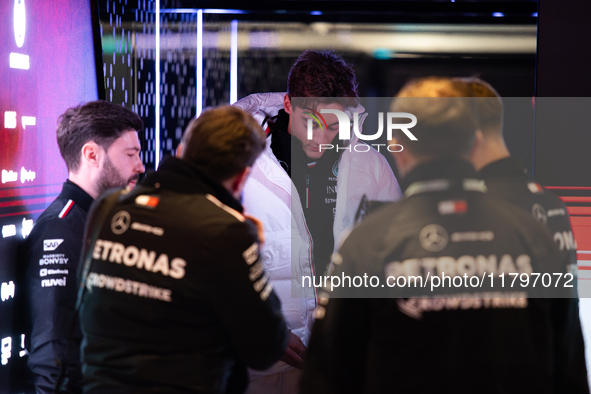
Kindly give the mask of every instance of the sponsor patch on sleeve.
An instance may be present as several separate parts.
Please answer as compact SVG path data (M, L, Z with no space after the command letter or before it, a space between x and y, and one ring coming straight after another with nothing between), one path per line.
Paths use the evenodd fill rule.
M260 294L260 298L264 301L267 300L273 289L273 287L271 283L267 283L267 284L263 290Z
M535 194L544 192L543 191L543 188L538 184L534 182L530 182L529 184L528 182L528 188L530 191L530 192Z
M467 213L468 207L468 203L464 200L448 200L439 202L438 207L438 211L440 215L461 214Z
M259 256L259 252L258 243L255 242L247 249L242 253L243 257L248 265L251 265L258 260Z
M233 216L241 222L245 222L245 218L242 214L235 210L227 206L221 202L216 198L210 194L207 194L206 197L209 201L213 203L220 208L224 210Z
M158 205L159 201L159 198L157 197L146 195L141 195L136 198L135 203L140 206L144 206L150 208L154 208Z
M249 277L249 279L254 282L257 278L259 278L264 272L264 267L261 261L254 265L250 268Z

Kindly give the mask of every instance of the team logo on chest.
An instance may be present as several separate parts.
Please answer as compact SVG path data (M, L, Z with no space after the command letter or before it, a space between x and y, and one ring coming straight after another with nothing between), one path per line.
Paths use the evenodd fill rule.
M447 231L442 226L435 224L431 224L426 226L420 231L419 235L419 239L422 246L425 249L432 252L438 252L444 249L448 243L449 237Z
M336 160L333 165L332 169L332 173L333 173L335 177L338 176L339 162L339 160Z
M130 214L125 211L118 211L113 217L111 221L111 229L113 233L118 235L122 234L129 228L130 222Z

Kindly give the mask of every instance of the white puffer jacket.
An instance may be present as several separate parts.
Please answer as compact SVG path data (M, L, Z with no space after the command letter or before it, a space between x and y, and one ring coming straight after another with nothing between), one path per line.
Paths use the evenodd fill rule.
M303 211L297 191L289 176L281 166L271 150L271 138L267 138L267 147L254 164L243 191L243 205L247 213L256 217L263 222L266 240L262 253L262 257L277 294L282 303L282 310L289 329L301 338L307 347L313 320L313 315L316 304L316 296L315 289L304 290L301 285L302 276L312 276L312 262L311 237L306 225ZM343 151L339 164L337 179L338 190L334 225L333 230L335 242L352 227L357 209L364 193L371 200L390 201L399 199L401 195L400 187L386 159L374 149L367 152ZM267 117L275 116L283 106L284 93L252 94L234 104L253 115L261 124ZM256 379L256 375L266 375L287 370L293 368L280 361L270 369L263 372L251 371L251 379ZM351 141L351 147L361 143L355 135ZM351 112L364 113L364 108L359 106ZM360 129L364 119L367 114L363 114L360 118Z

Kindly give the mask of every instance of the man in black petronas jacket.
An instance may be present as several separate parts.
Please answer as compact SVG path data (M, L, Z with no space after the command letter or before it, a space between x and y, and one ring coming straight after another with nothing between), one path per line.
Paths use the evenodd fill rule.
M463 78L458 80L466 83L475 98L478 111L479 127L483 134L483 139L478 149L472 157L472 162L478 173L479 178L485 180L487 188L487 194L510 202L522 208L532 215L535 219L546 225L550 230L560 250L567 252L570 264L575 274L577 262L575 242L567 208L562 200L533 180L519 160L511 156L503 138L503 102L495 89L486 82L477 78Z
M488 195L507 201L521 208L549 229L558 247L563 253L568 271L577 276L576 242L574 238L567 207L561 199L533 180L519 160L511 156L503 138L503 117L504 109L503 102L497 91L488 83L477 78L463 78L458 80L466 83L476 101L479 125L483 135L482 142L470 159L478 172L478 177L485 181ZM571 298L569 312L563 321L570 331L570 334L561 345L559 351L564 352L563 356L572 360L565 372L573 376L586 376L586 370L583 337L579 317L579 298ZM588 291L578 287L581 297L589 295ZM577 281L575 276L575 287Z
M183 393L216 393L243 392L247 384L246 366L263 370L278 360L287 346L287 332L280 310L280 305L259 259L260 240L253 220L245 217L237 199L253 162L265 146L265 133L251 116L234 107L222 107L205 112L190 124L184 135L179 158L169 157L132 192L122 196L112 209L107 207L105 220L100 222L106 203L103 198L93 211L87 229L87 243L97 225L101 227L97 240L85 248L85 253L92 252L92 264L84 267L81 275L86 290L83 296L80 317L84 338L82 353L86 393L146 393L150 392Z
M580 331L564 323L569 311L573 280L568 274L563 254L553 242L551 233L520 208L485 194L486 189L467 160L482 137L477 130L476 110L464 83L441 78L428 78L408 83L394 102L391 111L413 113L419 122L410 130L419 141L411 142L399 131L394 132L394 142L404 145L404 150L393 155L403 177L404 201L384 205L353 230L333 259L332 275L342 278L367 276L367 286L335 288L324 308L319 309L310 344L300 392L305 393L428 393L439 392L468 393L588 393L587 379L579 365L581 360L569 356L583 349L564 352L562 347L569 342L569 336ZM533 286L534 272L552 277L552 287ZM419 286L403 285L412 275ZM515 285L506 279L519 277ZM560 275L559 287L553 286ZM436 281L447 276L447 282ZM375 295L382 298L361 298Z

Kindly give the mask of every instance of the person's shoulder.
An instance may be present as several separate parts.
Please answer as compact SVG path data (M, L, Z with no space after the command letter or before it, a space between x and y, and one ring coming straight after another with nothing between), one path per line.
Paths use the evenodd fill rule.
M567 212L566 204L564 202L560 197L550 190L543 187L536 182L532 181L527 184L529 190L538 198L546 203L549 209L562 209ZM533 192L534 188L540 192Z
M238 251L244 255L247 260L247 256L253 248L258 252L258 246L259 240L256 227L249 219L236 210L224 204L215 197L208 194L203 197L207 200L206 204L212 204L207 209L213 217L207 220L208 225L205 229L202 224L195 224L203 230L205 230L204 236L211 241L210 246L216 248L221 244L225 245L223 253L232 254Z
M356 225L347 238L349 242L353 241L368 244L372 244L386 234L390 228L395 227L402 220L401 215L405 211L408 206L408 201L402 200L397 202L386 202L381 205L364 218L358 225Z
M176 221L176 228L187 233L198 234L202 237L213 240L221 236L228 238L233 238L241 236L243 234L256 234L256 231L252 231L251 227L253 227L244 215L237 210L227 205L211 194L198 194L192 198L188 204L180 205L174 207L174 217Z
M548 228L531 213L510 201L487 195L483 195L484 208L488 210L492 214L494 214L499 222L517 229L529 239L537 237L545 237L550 235ZM548 239L552 240L551 235Z
M79 253L79 246L82 240L84 228L84 223L86 215L82 209L76 206L73 200L68 200L58 197L39 217L35 223L32 230L23 243L23 249L27 256L33 256L38 253L55 250L59 245L61 252L68 251L74 254Z
M487 186L488 190L487 194L493 198L516 205L530 216L552 228L556 227L559 228L565 227L570 229L568 210L564 202L555 194L542 186L533 180L522 179L522 180L508 179L491 183L487 182Z
M65 199L58 196L38 218L36 221L30 236L33 235L32 239L36 233L45 228L60 228L69 226L71 219L79 214L78 210L74 201L70 199Z
M245 215L225 204L218 199L214 196L210 194L206 194L201 196L200 201L195 201L196 205L198 203L206 205L210 205L211 212L217 216L222 220L231 224L238 223L242 223L246 221Z

